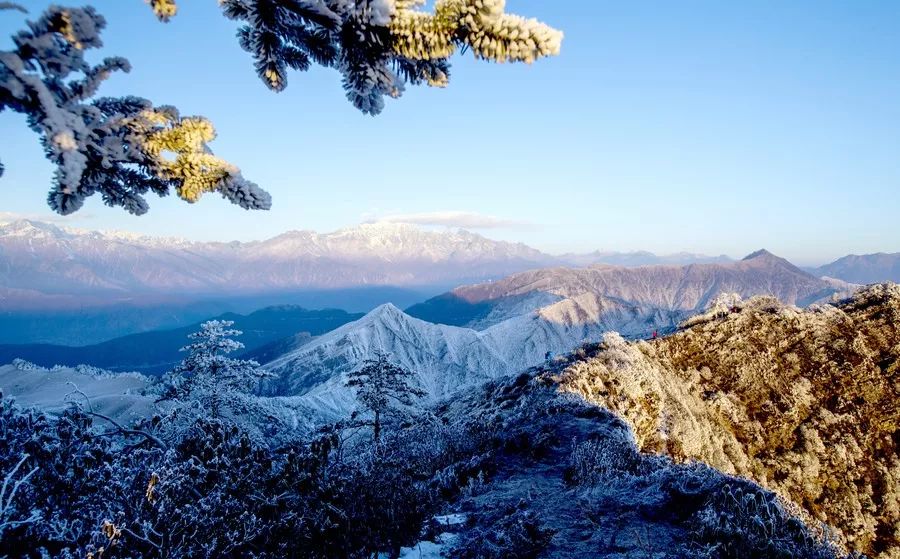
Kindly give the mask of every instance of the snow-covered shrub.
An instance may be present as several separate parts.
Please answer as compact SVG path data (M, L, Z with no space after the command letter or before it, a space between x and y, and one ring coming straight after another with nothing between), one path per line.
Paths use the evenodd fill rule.
M17 358L12 361L12 365L17 369L21 371L43 371L47 370L47 369L24 359Z
M452 551L452 556L461 559L533 559L543 555L553 537L553 532L545 528L537 515L527 508L525 502L516 507L505 511L491 518L479 518L478 527L466 534L464 539Z
M634 447L623 441L610 437L603 437L580 442L574 444L567 473L568 480L574 484L592 486L602 482L612 476L631 475L637 475L641 473L642 461Z
M800 519L788 512L779 500L777 496L749 483L737 481L724 485L710 496L704 508L695 515L694 533L699 543L707 546L706 552L711 556L726 559L750 559L761 557L776 559L835 559L842 556L839 549L811 532Z

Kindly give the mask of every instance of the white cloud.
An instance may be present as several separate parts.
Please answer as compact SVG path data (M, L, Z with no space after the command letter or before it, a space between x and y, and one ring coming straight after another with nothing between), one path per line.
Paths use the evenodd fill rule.
M385 222L404 223L428 226L438 226L457 227L467 229L500 229L504 228L513 229L533 228L533 224L527 222L502 218L473 212L453 211L432 212L397 214L385 215L369 220L369 222Z

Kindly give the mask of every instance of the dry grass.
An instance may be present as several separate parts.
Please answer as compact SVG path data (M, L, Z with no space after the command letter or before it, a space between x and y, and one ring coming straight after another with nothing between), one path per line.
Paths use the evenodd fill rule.
M810 517L830 525L849 548L879 558L900 559L900 286L887 284L868 287L846 302L804 310L785 306L770 298L754 298L725 313L714 314L663 340L629 343L612 334L586 358L575 362L554 378L565 392L574 392L623 416L633 427L642 450L669 454L679 460L700 460L726 472L750 478L802 508Z

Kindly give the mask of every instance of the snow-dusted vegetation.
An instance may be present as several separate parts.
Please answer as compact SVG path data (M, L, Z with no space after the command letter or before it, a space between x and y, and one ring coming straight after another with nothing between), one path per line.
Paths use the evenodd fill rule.
M528 64L560 53L563 33L540 21L508 13L506 0L222 0L184 18L195 27L146 40L118 4L108 14L124 24L115 45L153 44L152 56L132 57L164 73L140 77L148 86L245 129L230 148L254 157L255 171L286 188L313 181L317 191L298 191L259 229L227 213L171 221L147 232L202 236L206 241L73 229L27 218L39 215L12 194L0 221L0 559L327 558L370 559L667 559L900 559L900 285L855 283L896 277L898 254L851 255L824 267L803 269L763 249L738 260L682 252L661 258L645 252L552 255L511 240L495 241L455 227L522 229L537 246L574 246L556 231L669 249L676 229L710 249L746 250L750 231L810 264L812 243L846 246L893 233L873 227L838 243L824 224L852 227L893 214L880 190L891 181L879 149L846 150L846 137L886 144L884 130L857 128L871 115L849 105L897 105L850 94L886 57L876 21L818 6L815 18L790 17L793 50L772 24L748 34L716 24L709 34L678 9L641 10L639 29L619 29L625 12L604 10L603 27L587 1L569 10L580 40L608 37L601 54L577 45L573 60L548 67L537 87L520 85L518 69L503 73L512 91L480 86L444 98L464 105L422 114L420 98L396 118L354 133L312 87L307 98L259 102L217 57L225 52L207 15L223 15L267 93L285 91L292 71L337 78L354 116L379 114L409 86L447 87L452 55L470 53L479 61ZM82 210L90 198L139 217L149 211L148 195L174 195L191 204L217 192L227 209L270 209L272 196L209 148L217 133L211 121L135 95L100 96L109 77L132 70L125 57L95 57L108 22L93 6L32 8L0 0L0 13L17 19L0 54L0 106L36 134L44 155L17 155L15 183L29 184L49 161L47 205L63 217ZM878 44L877 52L823 50L833 22L845 17L864 31L836 28L841 42ZM165 23L176 17L182 0L144 0L141 15ZM823 206L853 176L863 204ZM816 180L779 199L756 199L806 175ZM686 84L751 104L688 98ZM853 69L851 81L822 71L826 57ZM283 231L308 218L336 232ZM714 165L709 178L700 181L698 147ZM769 80L755 92L751 79L773 71L792 80ZM828 110L842 115L840 129L821 126ZM748 45L766 38L763 58L750 58ZM643 230L621 227L628 215L636 216ZM347 211L367 222L346 228ZM714 36L740 44L731 53ZM615 183L599 195L586 188ZM818 27L793 29L810 18ZM725 130L740 141L728 147Z
M556 376L563 391L580 395L619 414L632 426L640 449L667 454L680 461L696 459L723 471L752 479L800 507L811 520L828 524L848 547L877 557L900 557L900 464L897 435L900 418L900 288L892 283L868 287L843 303L801 310L764 297L740 303L734 300L695 320L684 331L658 341L629 343L613 333Z
M1 547L9 557L369 557L379 551L389 556L414 556L425 542L453 557L648 557L677 550L679 557L839 557L837 549L791 514L774 495L749 482L729 477L703 465L675 465L666 458L639 454L628 426L609 412L559 392L545 381L526 375L493 384L401 422L389 422L377 441L351 425L333 425L288 442L262 441L247 432L242 422L222 417L176 421L160 415L131 428L95 417L88 407L72 407L57 417L20 408L5 397L0 402L0 468L15 491L6 490ZM438 522L432 518L450 512L464 512L464 522Z

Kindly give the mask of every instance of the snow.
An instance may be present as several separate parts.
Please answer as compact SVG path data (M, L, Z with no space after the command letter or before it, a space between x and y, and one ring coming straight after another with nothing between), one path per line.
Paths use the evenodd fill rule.
M444 525L448 526L457 525L465 523L468 518L466 514L458 513L453 514L434 516L434 521L440 525Z
M411 548L401 548L400 559L441 559L448 556L444 553L449 551L453 544L458 538L457 534L445 533L439 535L436 542L424 541L420 542L415 546Z
M172 292L213 293L311 288L334 288L367 285L419 285L448 284L483 280L552 263L554 258L521 244L494 241L466 231L427 231L411 225L392 223L367 224L323 234L310 231L292 231L264 241L222 243L193 242L177 238L150 237L121 232L86 231L22 219L0 224L0 249L15 275L0 275L0 287L27 288L49 293L110 292Z
M345 386L345 375L378 353L390 355L391 361L415 373L415 385L428 393L423 403L431 403L496 378L516 374L544 362L546 352L564 354L589 341L598 341L606 331L638 332L647 329L645 317L607 301L592 301L593 306L551 306L544 310L514 317L482 330L429 323L409 316L391 304L381 305L359 320L336 329L265 365L266 369L279 375L282 393L304 408L315 410L329 418L344 416L356 408L356 400L354 392Z
M86 395L93 410L125 422L148 416L153 406L153 399L140 394L150 384L150 379L136 373L100 374L90 371L80 371L74 368L26 369L11 364L0 366L0 390L6 396L12 396L20 405L39 408L50 413L60 413L74 401L89 407L83 396L75 393L76 389Z

